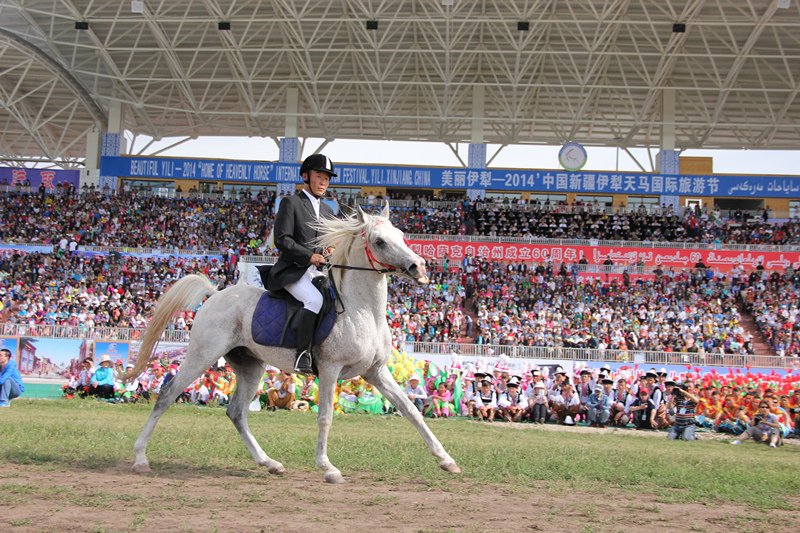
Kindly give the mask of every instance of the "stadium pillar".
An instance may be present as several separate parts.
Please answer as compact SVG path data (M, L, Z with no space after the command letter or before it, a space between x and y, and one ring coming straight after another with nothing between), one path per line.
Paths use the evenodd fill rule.
M100 157L102 141L102 129L100 125L96 123L87 136L86 147L85 166L80 176L79 187L81 187L85 184L98 186L99 182L99 178Z
M471 142L468 153L468 167L472 169L486 169L486 146L483 141L483 136L485 105L485 86L475 84L473 88L472 131ZM467 188L467 197L473 200L485 197L486 189Z
M675 88L665 88L662 92L662 118L663 124L661 130L661 145L660 150L656 157L656 166L659 173L666 176L675 176L679 174L680 170L680 151L675 150ZM680 201L679 196L671 193L676 192L663 189L660 199L661 204L666 206L673 205L677 211Z
M95 141L91 139L87 142L87 169L89 169L90 156L98 160L96 169L100 167L98 153L100 157L112 157L127 153L127 142L124 135L124 118L125 108L121 102L116 101L109 104L108 116L107 133L101 134L100 127L96 128L98 139ZM94 186L101 191L105 190L116 191L118 187L119 176L98 175L99 171L94 173L86 172L82 173L80 186Z
M298 88L288 88L286 95L285 136L280 139L279 152L279 163L297 163L299 159L299 143L297 134L298 92ZM283 192L290 194L294 193L296 187L296 183L277 183L277 194L279 195Z
M117 135L118 143L117 141L118 153L115 155L126 154L127 152L127 142L124 136L125 127L124 126L124 119L125 109L123 104L119 101L110 103L108 114L108 126L107 128L108 134Z

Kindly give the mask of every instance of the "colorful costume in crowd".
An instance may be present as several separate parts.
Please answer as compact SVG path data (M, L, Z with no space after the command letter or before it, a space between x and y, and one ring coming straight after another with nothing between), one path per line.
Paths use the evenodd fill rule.
M358 400L359 396L363 394L364 388L364 382L359 378L353 378L353 379L341 382L341 391L338 395L337 403L342 413L353 413L357 411L359 406Z
M382 414L386 412L386 409L389 404L382 394L378 391L369 383L365 383L362 395L358 399L358 411L369 414Z

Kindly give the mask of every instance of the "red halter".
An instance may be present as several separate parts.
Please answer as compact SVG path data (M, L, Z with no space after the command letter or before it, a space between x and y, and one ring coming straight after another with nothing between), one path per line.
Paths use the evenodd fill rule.
M378 271L382 271L374 265L376 263L385 269L392 272L398 270L394 266L383 263L375 258L373 254L370 249L368 241L365 230L362 230L361 236L364 241L366 255L373 270ZM385 221L381 220L374 224L372 228L373 229L378 225Z

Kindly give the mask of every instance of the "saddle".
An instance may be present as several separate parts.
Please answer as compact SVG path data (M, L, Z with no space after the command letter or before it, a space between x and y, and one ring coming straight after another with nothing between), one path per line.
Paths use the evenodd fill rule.
M303 304L286 291L282 289L278 291L265 291L259 300L253 313L251 327L252 337L256 343L267 346L278 346L286 348L297 348L296 322L299 310L303 308ZM335 290L330 285L327 276L317 276L311 281L323 296L323 305L318 315L313 342L313 346L318 346L326 339L335 323L337 314L335 309L337 297ZM269 272L273 265L262 265L257 267L263 284L266 288Z

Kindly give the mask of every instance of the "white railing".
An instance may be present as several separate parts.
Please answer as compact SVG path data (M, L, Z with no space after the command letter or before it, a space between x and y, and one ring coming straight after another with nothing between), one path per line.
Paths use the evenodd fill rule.
M552 239L534 239L518 237L495 237L468 235L424 234L405 234L406 239L413 241L457 242L462 243L507 243L537 245L609 247L620 248L641 248L664 249L734 251L749 252L776 252L783 253L800 252L800 244L779 246L762 244L724 244L685 242L612 241L608 240ZM192 249L118 247L104 246L78 246L79 250L100 252L139 253L166 254L200 256L222 255L222 251L217 249L196 250ZM8 244L41 246L42 243L4 243Z
M248 263L274 264L277 260L277 257L273 256L242 256L239 258L239 262Z
M658 365L678 365L736 367L780 368L791 369L800 368L800 359L793 357L707 353L659 352L647 351L554 347L541 347L428 342L404 342L403 349L410 354L449 354L453 352L463 356L484 357L488 358L506 355L510 358L516 358L538 360L565 360L603 362L623 362L635 364Z
M144 334L145 328L137 328L95 327L55 325L34 325L2 323L0 327L0 335L18 337L101 340L134 341L140 341ZM162 342L182 343L189 341L189 330L165 330L161 338Z
M104 246L79 246L78 251L105 253L109 253L113 252L122 253L154 254L161 255L177 255L200 256L215 256L222 255L222 251L218 249L204 249L200 250L196 249L157 248L143 247L126 247Z
M599 362L621 362L651 365L678 365L733 367L745 367L795 369L800 368L800 359L793 357L730 354L665 352L555 347L539 347L429 342L403 342L402 349L411 354L448 354L455 352L463 356L488 357L497 357L502 354L514 359L547 360L565 360ZM0 324L0 335L15 337L130 341L141 341L145 328L121 328L9 324ZM162 334L160 342L188 343L191 331L169 329Z

